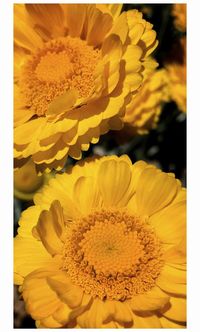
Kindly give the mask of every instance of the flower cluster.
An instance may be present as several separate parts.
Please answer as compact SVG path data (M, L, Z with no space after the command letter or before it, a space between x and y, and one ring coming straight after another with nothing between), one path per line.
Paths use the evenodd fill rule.
M107 152L98 157L89 145L99 143L100 136L114 130L119 141L122 136L131 140L137 135L142 135L157 127L163 107L175 100L179 110L186 112L186 39L184 35L186 28L186 7L180 4L174 5L172 14L181 35L181 61L164 61L158 68L157 58L152 55L158 44L156 31L137 9L128 9L120 4L14 4L14 193L16 200L26 200L28 208L21 213L14 241L14 282L25 305L26 311L36 322L37 328L186 328L186 190L169 168L163 172L146 158L127 156L128 152ZM83 160L82 152L89 151Z

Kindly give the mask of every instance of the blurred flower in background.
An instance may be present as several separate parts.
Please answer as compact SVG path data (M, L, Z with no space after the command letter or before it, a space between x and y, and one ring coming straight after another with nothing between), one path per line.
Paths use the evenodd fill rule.
M30 159L26 164L19 169L14 171L14 196L19 199L23 200L28 201L32 200L34 195L38 189L39 190L44 184L47 184L49 180L53 175L52 173L46 174L41 175L39 176L36 171L35 165Z
M125 125L124 130L130 137L137 134L147 134L151 128L155 128L162 110L163 103L169 101L169 88L168 73L164 68L159 70L155 70L152 74L148 75L144 83L139 92L136 96L128 106L125 115L123 119Z
M182 37L180 40L180 45L179 44L179 43L175 45L173 49L175 54L176 54L176 48L179 55L180 53L180 58L176 60L176 56L174 56L172 61L168 64L166 64L166 68L168 73L169 79L169 90L170 98L177 103L178 108L183 112L186 112L186 37ZM177 48L180 46L179 50Z
M19 285L28 312L36 321L36 326L40 328L146 328L157 328L161 327L184 328L186 319L186 258L185 254L186 240L186 226L185 215L186 193L179 180L175 179L174 175L165 173L142 161L132 164L127 155L119 157L114 156L88 159L79 163L66 173L58 175L34 197L35 205L23 212L15 242L15 283Z
M175 25L177 29L183 32L187 31L186 30L186 4L176 3L177 4L173 4L172 16L173 15L175 19Z

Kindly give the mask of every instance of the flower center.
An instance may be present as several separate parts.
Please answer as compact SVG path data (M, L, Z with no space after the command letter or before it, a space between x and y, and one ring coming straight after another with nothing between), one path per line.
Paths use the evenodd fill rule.
M66 239L63 251L63 270L66 270L73 282L83 288L85 292L101 299L124 300L131 298L135 295L143 293L147 291L153 287L163 265L161 245L153 230L149 226L146 221L139 217L130 215L125 210L102 210L94 212L87 216L70 224L70 227L66 227Z
M95 225L90 228L90 230L85 233L83 239L80 244L80 247L84 253L84 257L88 264L92 266L97 273L112 274L112 275L118 272L123 272L127 269L131 268L133 264L136 264L143 255L143 247L137 237L137 232L131 232L127 233L126 229L126 225L123 223L117 225L115 224L109 224L108 219L104 223L100 222L96 222Z
M41 59L35 70L36 75L38 79L38 80L46 82L58 82L70 77L73 72L73 66L69 58L66 53L67 52L61 52L57 54L55 53L48 53L44 56Z
M94 92L95 88L94 72L100 57L100 51L91 46L87 45L85 41L78 38L66 37L52 40L44 44L43 48L38 49L35 53L31 55L29 59L23 67L21 73L19 80L19 85L27 106L29 108L38 116L44 116L50 103L56 98L64 94L68 90L74 88L78 91L78 96L84 98L88 97Z

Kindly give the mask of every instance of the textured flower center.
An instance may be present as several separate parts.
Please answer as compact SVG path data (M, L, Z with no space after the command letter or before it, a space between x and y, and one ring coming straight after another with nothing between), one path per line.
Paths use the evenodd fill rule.
M36 75L38 79L38 80L46 82L58 82L65 79L65 78L69 78L72 75L73 71L73 66L70 61L69 57L67 56L66 52L61 52L57 54L55 53L48 53L44 56L41 59L35 70Z
M84 234L84 237L80 244L80 247L84 253L84 257L88 264L94 267L94 270L98 273L110 274L114 274L118 272L122 272L132 267L132 265L138 263L139 259L144 255L143 248L140 241L137 237L137 232L126 232L126 225L123 223L117 225L115 224L110 224L107 219L104 223L100 222L96 222L94 226L90 227L92 228Z
M67 271L72 281L83 288L85 292L101 299L123 300L131 298L134 295L144 293L153 287L163 265L161 245L153 230L149 226L146 221L136 216L129 215L126 211L120 210L101 210L92 213L86 217L75 221L66 227L66 239L63 251L63 269Z
M19 85L27 106L29 108L38 116L44 116L50 103L56 98L64 94L68 90L74 88L77 90L79 98L85 98L91 95L95 89L95 85L94 72L100 57L100 51L86 44L86 42L78 38L66 37L52 40L44 44L43 48L38 49L35 53L31 55L25 65L23 66L19 80Z

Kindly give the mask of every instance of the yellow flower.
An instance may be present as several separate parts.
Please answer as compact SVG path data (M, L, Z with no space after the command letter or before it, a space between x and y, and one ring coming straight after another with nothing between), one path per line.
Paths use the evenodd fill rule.
M186 86L186 37L181 38L181 52L182 50L181 59L183 61L173 62L170 64L166 65L166 68L168 73L169 83L169 89L170 99L176 102L178 107L182 112L186 112L186 99L187 95Z
M186 30L186 4L176 3L174 5L173 3L173 8L172 13L175 18L175 25L177 29L183 32L187 31Z
M125 115L123 119L125 125L124 130L131 135L136 134L146 134L150 129L155 128L159 118L162 108L163 103L169 101L169 87L168 74L165 69L160 69L158 70L154 70L152 74L147 77L138 93L135 98L133 98L131 103L127 107Z
M37 190L43 185L48 183L48 181L52 175L50 174L44 174L40 176L39 177L35 169L35 165L30 159L26 164L19 169L14 171L14 196L19 199L26 200L32 200L33 197Z
M141 13L136 10L130 10L119 15L120 6L107 6L105 13L101 5L101 10L94 5L67 4L63 5L55 4L36 5L32 4L28 5L16 4L15 9L15 117L14 146L15 168L21 167L31 157L40 172L49 171L53 168L58 170L62 169L68 155L76 159L81 159L81 151L88 150L89 144L98 142L99 136L105 133L110 129L118 129L122 127L118 116L122 116L133 94L135 95L143 80L143 73L146 68L151 67L149 56L157 46L156 32L152 29L152 25L144 20Z
M185 244L185 190L172 174L162 172L155 167L140 160L133 165L127 155L120 157L112 156L88 159L80 162L66 173L56 175L34 198L35 205L23 212L18 233L15 239L15 283L19 285L28 312L36 321L37 327L44 328L68 327L91 328L139 328L184 327L186 319L185 304L186 287Z

